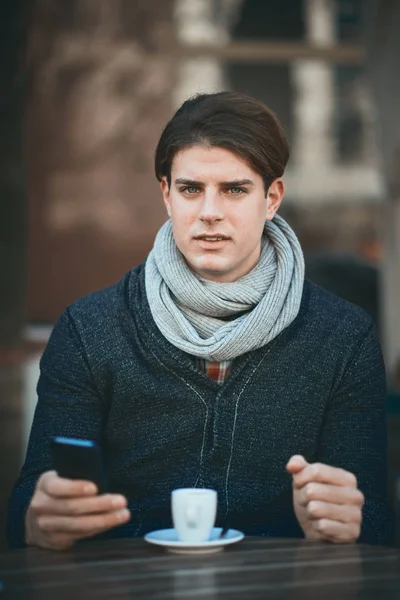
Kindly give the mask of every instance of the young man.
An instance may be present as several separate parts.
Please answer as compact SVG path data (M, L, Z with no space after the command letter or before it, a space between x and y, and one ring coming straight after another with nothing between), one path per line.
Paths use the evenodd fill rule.
M169 219L160 230L145 264L132 269L118 284L79 300L68 308L57 323L42 358L37 405L26 460L10 501L8 533L11 546L27 544L56 549L66 549L78 540L106 532L112 536L140 536L153 529L171 526L170 491L179 487L211 487L219 492L219 520L250 535L295 536L338 542L389 543L392 536L392 521L386 494L385 373L379 344L371 320L359 309L304 281L303 255L296 236L285 221L276 214L284 194L283 174L289 155L287 142L277 118L261 103L241 94L227 93L201 95L184 103L167 125L157 147L155 165ZM109 476L111 493L98 495L92 483L62 479L54 472L49 443L54 435L89 439L100 443Z

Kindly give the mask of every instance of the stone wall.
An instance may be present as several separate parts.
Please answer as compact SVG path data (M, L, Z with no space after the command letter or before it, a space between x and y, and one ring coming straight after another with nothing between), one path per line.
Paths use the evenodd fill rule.
M30 215L28 317L31 322L53 322L65 306L83 294L112 283L143 258L151 247L154 236L165 216L153 170L154 147L171 110L171 93L174 85L175 69L171 53L173 46L173 1L89 0L71 0L60 2L37 0L29 47L29 69L30 77L27 144Z

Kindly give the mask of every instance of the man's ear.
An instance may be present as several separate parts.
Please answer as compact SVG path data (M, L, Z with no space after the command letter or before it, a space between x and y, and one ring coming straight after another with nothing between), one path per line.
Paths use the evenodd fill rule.
M169 217L171 217L170 197L169 192L169 187L168 182L166 177L165 176L161 178L160 186L162 193L164 203Z
M282 178L278 178L273 181L268 190L267 199L267 205L266 220L272 220L278 210L283 199L284 194L285 190L285 186Z

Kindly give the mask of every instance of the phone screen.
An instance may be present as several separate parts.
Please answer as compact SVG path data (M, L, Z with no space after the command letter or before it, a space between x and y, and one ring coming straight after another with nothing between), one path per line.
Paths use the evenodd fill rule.
M100 449L96 443L90 440L86 440L57 436L52 439L51 448L56 471L60 477L71 479L78 479L90 481L96 484L100 493L104 493L107 489L107 482Z

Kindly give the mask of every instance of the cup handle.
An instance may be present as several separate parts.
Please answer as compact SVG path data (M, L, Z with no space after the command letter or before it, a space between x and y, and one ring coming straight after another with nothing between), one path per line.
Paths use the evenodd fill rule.
M185 511L186 521L188 527L196 527L198 524L199 512L199 508L197 507L188 506Z

